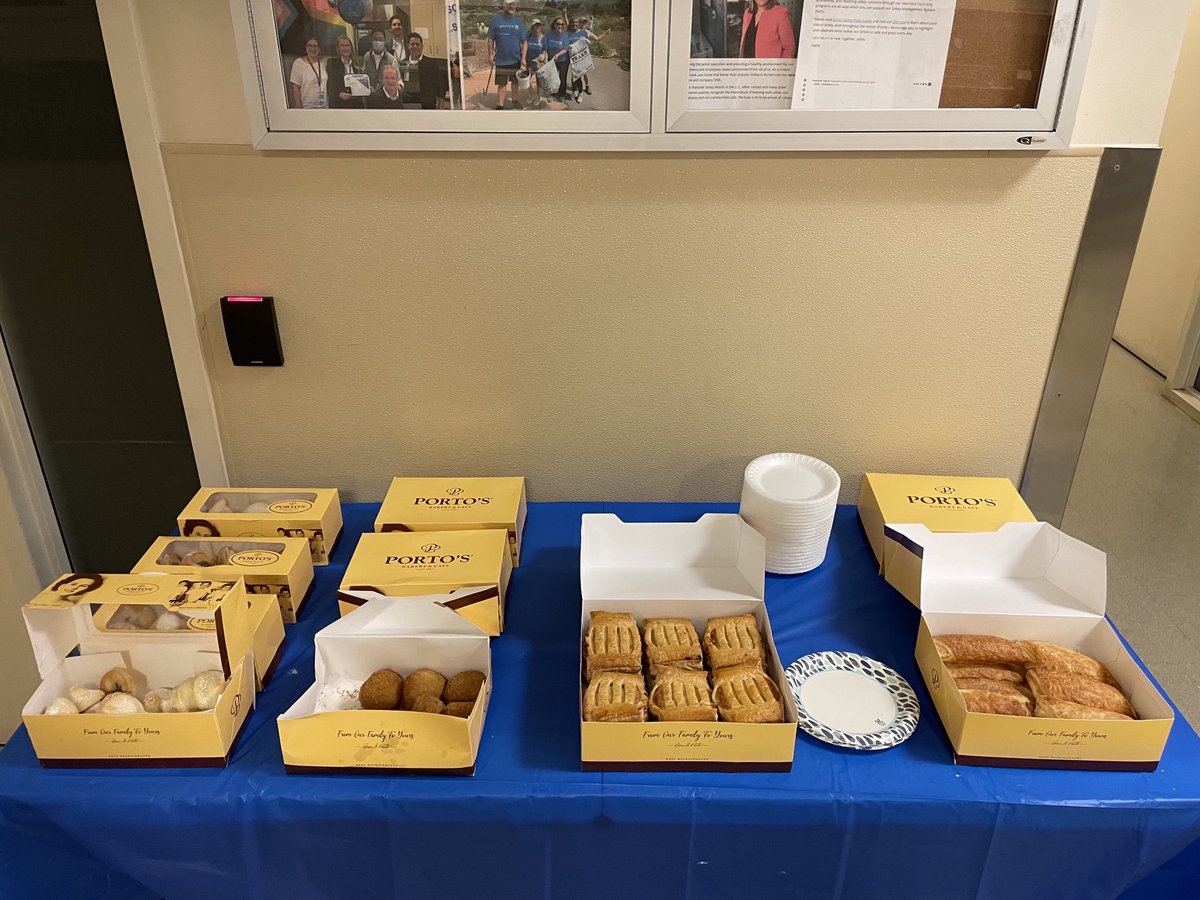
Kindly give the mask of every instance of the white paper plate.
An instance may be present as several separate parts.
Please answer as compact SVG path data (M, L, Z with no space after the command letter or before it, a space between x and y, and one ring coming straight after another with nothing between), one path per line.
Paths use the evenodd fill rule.
M850 652L826 651L805 656L788 666L785 675L797 707L799 727L820 740L848 749L875 750L890 748L906 740L916 730L920 713L919 702L909 683L896 671L876 660Z
M810 456L794 453L774 453L758 457L750 462L745 471L744 484L770 502L793 508L804 508L836 501L840 488L840 478L835 470L825 462Z

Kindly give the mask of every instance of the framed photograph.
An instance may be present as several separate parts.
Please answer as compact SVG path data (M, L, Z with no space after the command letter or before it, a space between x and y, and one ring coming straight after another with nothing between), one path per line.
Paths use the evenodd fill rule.
M359 146L349 135L510 134L536 136L540 134L644 134L650 131L654 0L597 0L551 4L525 0L487 0L466 3L426 0L375 3L364 0L231 0L244 80L256 146L345 149ZM320 134L338 138L323 142ZM382 146L368 140L362 146Z
M1067 88L1068 63L1074 50L1087 48L1077 31L1081 10L1095 0L924 0L902 4L888 0L693 0L688 15L672 4L666 124L667 132L735 132L864 135L858 146L872 146L869 135L905 133L997 133L1001 147L1008 139L1014 146L1049 143L1064 115L1071 119L1076 95Z

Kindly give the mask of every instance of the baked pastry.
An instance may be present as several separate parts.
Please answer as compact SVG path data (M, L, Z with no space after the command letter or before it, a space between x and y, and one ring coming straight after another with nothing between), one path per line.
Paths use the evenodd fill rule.
M761 664L766 660L762 636L758 629L755 617L751 612L740 615L710 618L706 623L703 644L709 666L715 674L716 670L756 662Z
M648 683L652 691L663 673L673 669L697 672L705 672L702 660L681 660L670 664L648 664L647 671Z
M1032 667L1027 672L1027 679L1036 699L1040 701L1044 698L1066 700L1083 706L1106 710L1133 718L1137 716L1131 705L1119 689L1088 677L1068 672Z
M359 695L360 704L363 709L378 710L391 710L400 708L404 694L404 679L397 673L389 669L380 669L371 674L360 688Z
M1035 716L1051 718L1078 719L1130 720L1129 716L1103 709L1086 706L1069 701L1045 697L1041 697L1035 705Z
M427 668L422 668L415 671L405 679L404 690L404 709L415 710L414 702L421 697L431 697L439 700L446 685L446 679L439 673Z
M1017 642L990 635L951 634L947 635L935 636L933 640L939 656L943 662L966 663L979 663L991 665L1002 664L1014 664L1023 665L1029 663L1029 657L1023 648Z
M715 670L713 674L714 684L713 695L722 720L743 723L770 723L783 721L783 708L779 689L757 662L753 662Z
M484 672L471 670L456 674L448 679L442 693L442 699L447 703L474 701L478 695L485 680Z
M600 672L591 679L584 693L584 720L594 722L646 722L647 699L644 681L640 675L628 673Z
M665 667L660 668L658 677L649 697L649 709L653 718L660 721L717 721L718 713L713 701L707 675L704 671Z
M1118 683L1106 666L1086 655L1052 643L1033 641L1020 641L1019 643L1029 656L1031 666L1037 666L1045 670L1065 671L1085 676L1115 687L1119 687Z
M445 705L438 696L421 695L414 700L410 709L412 711L436 714L440 714L445 710Z
M1030 717L1033 713L1033 703L1018 692L1007 693L994 691L971 689L959 689L968 711L993 714Z
M684 618L647 618L643 623L643 635L646 660L652 666L672 665L681 668L702 668L702 648L699 637L690 619ZM680 663L694 663L694 666L685 666Z
M598 672L642 673L642 644L636 621L632 614L594 611L590 615L588 631L585 644L588 681Z
M468 718L472 712L475 704L474 700L469 701L457 701L446 703L443 714L464 718Z
M962 678L981 678L1018 684L1024 684L1024 673L1008 666L996 665L947 663L946 668L956 681Z
M991 691L1006 694L1018 694L1030 701L1034 700L1032 692L1024 683L1017 683L980 678L956 678L955 682L960 691L965 690L974 690Z

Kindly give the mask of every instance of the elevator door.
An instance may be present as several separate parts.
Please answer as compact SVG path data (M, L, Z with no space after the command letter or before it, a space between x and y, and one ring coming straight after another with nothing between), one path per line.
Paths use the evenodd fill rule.
M0 5L0 99L0 331L73 570L104 572L128 571L155 536L169 532L176 516L199 483L123 140L94 2Z

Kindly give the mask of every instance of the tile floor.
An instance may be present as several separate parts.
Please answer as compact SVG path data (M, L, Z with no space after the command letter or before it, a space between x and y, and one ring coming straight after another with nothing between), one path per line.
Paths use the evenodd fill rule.
M1062 526L1063 530L1108 553L1108 609L1110 616L1194 728L1200 728L1200 425L1162 395L1163 378L1115 342L1109 352Z

